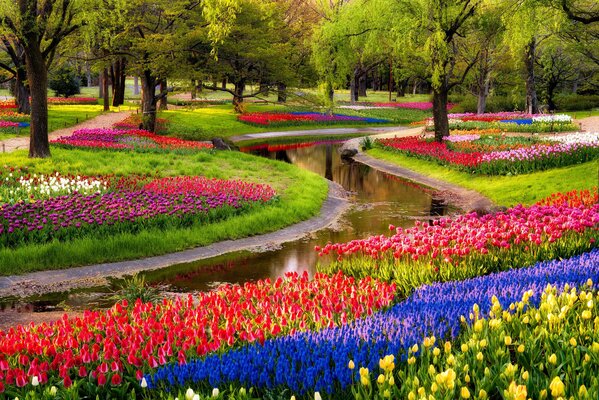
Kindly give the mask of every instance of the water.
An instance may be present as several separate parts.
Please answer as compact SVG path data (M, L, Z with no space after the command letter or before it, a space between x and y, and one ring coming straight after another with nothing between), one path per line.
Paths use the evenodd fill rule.
M322 230L297 241L291 242L274 249L267 249L259 253L239 252L187 264L178 265L147 273L146 280L174 292L191 292L208 290L222 283L240 283L265 278L276 278L288 272L315 272L316 263L328 261L319 257L313 247L330 242L343 242L372 235L389 234L388 224L407 227L413 225L415 218L428 219L431 214L442 214L447 210L432 199L432 192L412 183L372 169L362 164L342 160L337 152L341 142L328 142L315 145L303 144L265 147L241 150L254 154L294 164L301 168L315 172L339 184L349 192L353 206L334 227ZM68 308L79 309L91 306L104 306L108 303L106 293L115 287L110 288L98 288L84 292L49 294L29 302L13 299L0 305L0 321L7 312L45 311Z

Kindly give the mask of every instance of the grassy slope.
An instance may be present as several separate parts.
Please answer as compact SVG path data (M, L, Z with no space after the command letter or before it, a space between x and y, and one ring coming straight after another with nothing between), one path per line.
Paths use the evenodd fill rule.
M485 195L498 204L509 206L520 203L525 204L531 204L556 192L563 192L571 190L591 188L598 185L598 162L591 162L573 166L517 176L501 176L497 177L475 176L447 168L434 163L379 149L372 149L367 152L371 156L397 164L423 174L475 190Z
M14 249L0 249L0 275L25 273L33 271L144 257L166 253L227 239L234 239L275 230L318 214L327 192L327 182L320 177L287 164L235 152L203 152L192 155L160 154L146 154L102 151L53 149L53 159L29 159L24 152L11 153L3 157L3 164L29 167L38 172L48 173L54 170L89 175L114 173L118 175L137 174L157 174L161 176L194 175L233 179L238 178L256 182L270 183L280 195L280 200L272 205L255 209L248 213L217 223L185 229L163 231L152 230L136 235L126 234L114 236L100 240L89 238L63 243L54 242L40 245L29 245Z

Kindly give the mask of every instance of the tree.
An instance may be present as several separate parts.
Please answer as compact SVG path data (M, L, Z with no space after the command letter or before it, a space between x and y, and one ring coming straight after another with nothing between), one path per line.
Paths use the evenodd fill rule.
M233 95L233 104L237 112L241 112L244 98L253 97L266 92L281 82L290 82L293 78L288 55L293 51L285 39L285 24L277 2L269 0L240 0L235 23L228 34L218 46L218 58L209 64L211 72L225 77L233 86L232 90L226 87L204 86L210 89L224 91ZM259 82L259 88L245 95L246 86L251 82Z
M81 7L82 2L78 0L46 0L41 2L37 0L0 0L0 8L4 11L0 16L1 28L5 36L13 36L20 44L24 50L27 75L31 96L31 120L29 157L50 157L48 134L48 116L47 97L48 67L52 62L58 47L63 40L82 26L84 13Z
M0 67L9 73L14 84L14 93L17 106L19 113L28 114L32 113L29 99L30 95L29 88L27 82L27 75L25 54L25 50L18 40L14 36L8 35L2 35L0 38L0 49L8 56L8 60L0 62Z
M569 52L559 43L553 43L545 48L538 60L538 64L541 69L540 80L544 87L544 92L547 103L548 109L550 111L556 110L555 97L556 92L559 88L571 83L576 79L580 72L580 63L573 54Z

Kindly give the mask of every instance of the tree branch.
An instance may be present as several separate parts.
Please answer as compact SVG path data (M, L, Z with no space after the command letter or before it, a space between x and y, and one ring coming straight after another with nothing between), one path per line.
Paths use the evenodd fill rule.
M599 22L599 12L595 13L591 12L587 12L578 10L578 14L570 8L568 4L568 0L561 0L561 6L563 10L566 14L569 19L575 21L580 22L586 25L597 22Z

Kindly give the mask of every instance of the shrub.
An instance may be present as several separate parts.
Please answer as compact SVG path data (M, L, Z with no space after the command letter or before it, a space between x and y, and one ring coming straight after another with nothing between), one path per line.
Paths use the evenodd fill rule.
M63 66L51 74L48 85L50 89L54 90L57 97L58 96L69 97L80 93L80 79L74 69L67 66Z

